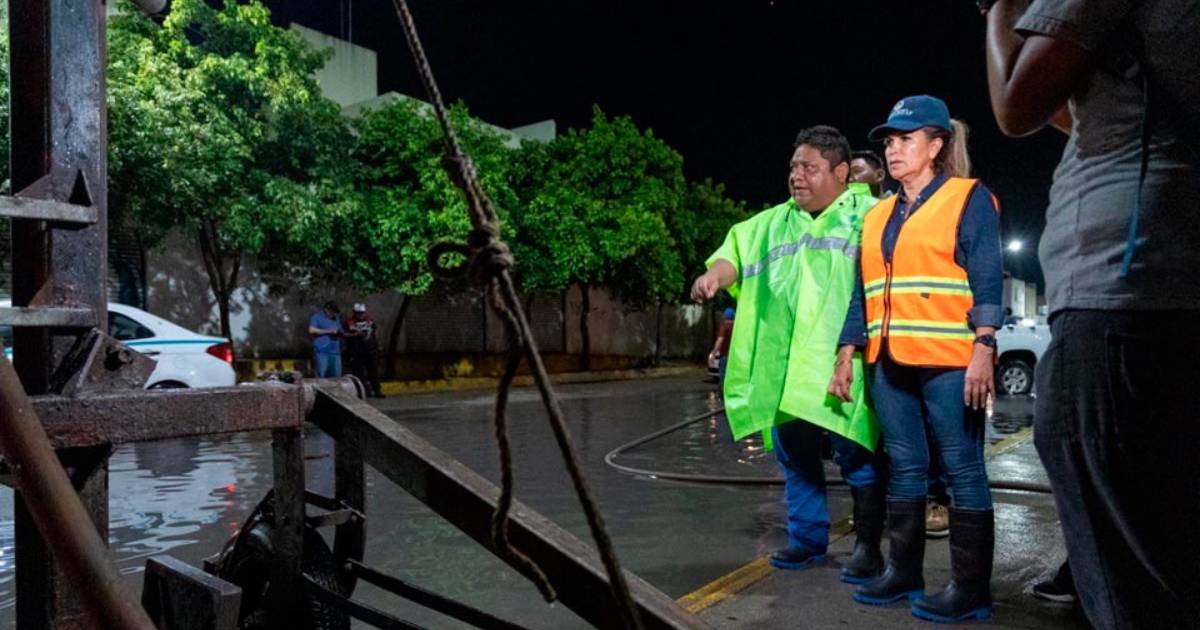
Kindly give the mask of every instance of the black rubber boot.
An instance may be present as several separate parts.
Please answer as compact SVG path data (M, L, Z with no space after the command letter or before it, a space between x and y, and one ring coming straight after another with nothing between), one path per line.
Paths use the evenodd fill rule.
M792 547L788 547L773 552L769 559L769 564L779 569L792 570L800 570L809 568L825 560L825 553Z
M992 602L990 592L990 580L993 563L994 539L994 511L962 510L951 508L950 544L952 571L952 579L944 590L914 603L912 609L913 615L926 620L944 623L958 622L970 619L986 619L992 616Z
M925 546L924 532L926 503L924 498L912 500L887 500L890 549L887 564L882 575L861 585L854 594L854 599L861 603L880 606L891 604L906 598L913 600L919 599L924 593L923 562Z
M855 546L852 554L843 564L840 575L841 582L853 584L862 584L880 575L884 566L880 545L883 530L886 507L886 490L882 484L877 483L863 488L851 488L856 539Z

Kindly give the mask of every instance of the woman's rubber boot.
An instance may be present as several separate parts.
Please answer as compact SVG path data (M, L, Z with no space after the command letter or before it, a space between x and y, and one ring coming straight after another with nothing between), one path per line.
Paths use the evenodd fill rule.
M951 509L950 545L952 569L952 579L944 590L914 603L911 611L917 618L944 623L953 623L973 619L989 619L992 614L992 601L990 591L990 580L993 563L994 539L994 512L990 510L969 510Z
M912 601L920 600L924 593L923 564L925 545L925 498L912 500L887 500L890 549L887 564L882 575L861 585L854 594L854 599L859 603L881 606L892 604L906 598Z
M885 564L880 550L886 507L886 490L881 482L859 488L851 488L856 539L855 546L852 554L843 564L839 579L846 584L862 584L880 575Z

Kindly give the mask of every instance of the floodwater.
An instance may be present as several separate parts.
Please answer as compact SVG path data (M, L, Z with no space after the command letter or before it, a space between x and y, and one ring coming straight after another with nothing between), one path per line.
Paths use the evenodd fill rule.
M568 386L559 389L577 449L623 565L674 598L684 595L785 543L781 489L773 486L698 485L631 476L608 467L603 458L612 449L651 432L720 407L714 386L693 377ZM139 594L145 558L166 553L195 565L217 552L272 484L269 433L253 433L213 438L194 438L121 446L110 460L111 547L129 588ZM588 627L563 606L543 604L534 586L373 470L368 473L366 564L412 583L461 600L532 628ZM534 389L514 391L510 404L517 498L590 544L590 535ZM490 422L491 392L463 392L402 396L379 402L381 410L492 481L499 480L498 463ZM716 415L630 451L619 462L640 468L700 474L777 476L772 453L764 453L757 438L732 444L724 418ZM0 489L0 628L14 627L12 491ZM464 627L362 583L354 597L428 628ZM332 441L308 426L305 447L309 488L327 494L332 486ZM1027 403L1000 402L990 440L1028 425ZM830 510L835 520L849 513L849 501L843 490L830 491Z

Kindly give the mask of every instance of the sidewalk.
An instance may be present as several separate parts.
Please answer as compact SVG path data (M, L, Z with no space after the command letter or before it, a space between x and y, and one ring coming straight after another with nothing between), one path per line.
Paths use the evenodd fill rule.
M606 370L583 372L566 372L550 374L550 380L554 385L589 383L625 380L635 380L685 376L693 376L698 379L704 379L708 373L703 367L694 365L678 365L640 369ZM384 394L388 396L447 391L460 391L482 389L495 389L500 379L492 377L454 377L442 379L407 381L385 381L380 384ZM518 375L512 384L517 387L533 386L534 382L531 375Z
M829 548L829 560L822 566L804 571L779 571L769 566L764 557L679 600L715 628L850 628L869 627L875 629L939 627L913 618L907 605L880 607L860 605L852 600L853 587L838 581L840 561L851 553L854 539L845 520L835 525L836 538ZM993 577L994 619L961 625L985 625L998 628L1088 628L1084 618L1070 607L1034 599L1024 591L1033 583L1055 569L1064 556L1061 531L1051 495L998 491L994 493L996 516L996 551ZM993 478L1014 481L1042 482L1044 478L1028 429L990 449L988 468ZM938 591L949 579L949 539L927 541L925 577L928 592Z

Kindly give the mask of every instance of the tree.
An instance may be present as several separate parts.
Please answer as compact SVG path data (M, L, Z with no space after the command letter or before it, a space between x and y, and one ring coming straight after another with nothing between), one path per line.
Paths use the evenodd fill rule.
M628 117L608 118L596 107L590 129L573 130L544 145L525 143L513 178L521 200L513 217L517 227L514 246L519 280L526 291L543 293L564 291L571 285L580 285L583 302L579 325L582 342L582 368L590 369L590 337L588 327L591 287L604 286L629 303L644 304L669 298L678 293L683 280L679 255L667 226L667 217L679 209L685 188L681 156L649 131L640 131Z
M330 247L320 252L312 266L327 268L340 280L365 293L394 289L404 296L392 323L387 352L387 370L393 371L399 330L411 299L438 287L458 289L462 286L438 281L432 276L427 259L427 250L440 241L465 242L471 226L462 194L452 183L442 167L443 145L441 131L427 104L402 96L380 108L366 111L354 124L355 138L351 155L356 167L354 186L358 201L344 220L332 225ZM466 108L459 103L451 108L451 118L462 141L476 165L483 185L504 219L506 209L517 203L506 176L513 151L505 146L502 134L470 117Z
M315 50L293 32L272 25L269 10L258 1L225 3L221 8L210 7L202 0L177 0L160 26L125 3L121 14L109 23L110 206L114 224L136 225L145 244L153 245L174 229L194 233L219 311L222 336L230 337L229 310L244 255L257 254L266 259L300 260L329 247L331 227L354 209L345 148L350 134L337 105L321 95L313 74L327 61L327 53Z
M668 217L668 226L679 250L685 280L680 297L685 296L690 287L688 282L706 271L705 261L722 243L729 229L735 224L749 218L752 213L748 212L743 202L735 201L726 195L724 185L707 179L699 183L689 183L682 208Z

